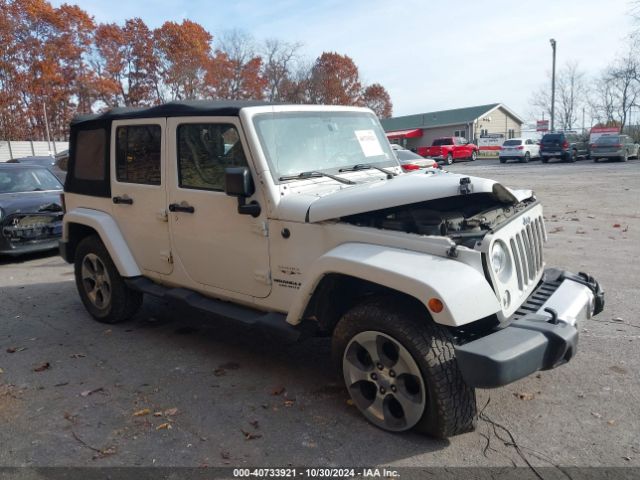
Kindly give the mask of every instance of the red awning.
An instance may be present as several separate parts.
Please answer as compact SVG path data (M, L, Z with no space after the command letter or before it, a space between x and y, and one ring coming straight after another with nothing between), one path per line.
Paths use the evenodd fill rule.
M423 129L412 129L410 130L405 130L386 132L386 136L390 139L399 138L420 138L423 134Z

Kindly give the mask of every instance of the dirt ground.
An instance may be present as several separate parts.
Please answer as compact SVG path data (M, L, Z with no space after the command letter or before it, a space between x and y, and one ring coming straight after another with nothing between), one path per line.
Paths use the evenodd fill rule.
M497 179L509 186L534 189L545 206L549 241L546 246L546 264L594 274L606 290L606 311L583 326L577 356L566 366L540 373L503 388L478 391L478 403L483 412L476 431L442 442L412 433L390 434L369 425L347 401L347 394L331 371L328 340L317 339L289 346L148 297L132 322L109 327L90 320L76 292L71 268L54 253L0 260L0 466L286 466L291 465L500 466L525 465L525 460L537 466L640 466L640 288L640 162L553 164L500 164L493 159L453 165L450 170Z

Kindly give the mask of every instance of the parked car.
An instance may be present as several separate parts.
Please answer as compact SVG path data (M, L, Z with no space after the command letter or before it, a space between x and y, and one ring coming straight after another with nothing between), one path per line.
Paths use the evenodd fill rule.
M440 164L436 161L430 158L425 158L407 149L393 149L396 156L403 170L406 172L429 168L440 168Z
M46 167L48 169L63 183L64 183L66 175L66 171L61 168L58 161L56 157L48 156L31 156L8 160L6 163L18 163L28 165L34 165Z
M478 155L478 146L461 137L443 137L435 139L430 147L423 147L416 152L425 157L430 157L436 160L444 160L447 165L451 165L454 161L464 159L475 161Z
M500 163L505 163L509 160L517 160L521 162L527 163L533 158L538 158L540 155L540 147L537 141L530 139L514 138L505 141L501 147L500 146L499 157Z
M556 158L570 162L574 162L580 157L585 158L589 157L588 141L585 139L575 134L559 132L557 133L548 133L543 136L540 143L540 154L542 162L546 163L552 158Z
M547 267L542 253L546 237L542 206L531 190L512 190L492 180L444 172L436 175L403 172L374 113L368 108L235 102L187 101L140 109L116 109L97 116L84 116L71 124L69 169L65 189L66 211L60 251L66 261L73 263L78 294L91 317L109 325L132 318L146 294L171 299L248 327L263 339L265 330L293 341L312 336L332 336L332 359L356 408L373 424L390 432L414 429L441 438L473 430L477 416L475 388L497 387L567 362L576 354L579 325L602 310L605 297L594 277ZM544 376L542 381L553 381L558 376Z
M638 158L639 145L634 143L632 139L627 135L603 135L590 145L591 156L596 163L601 159L616 159L625 162L630 158Z
M61 201L62 184L47 168L33 165L0 163L0 255L13 255L56 248L62 232L62 223L63 209Z

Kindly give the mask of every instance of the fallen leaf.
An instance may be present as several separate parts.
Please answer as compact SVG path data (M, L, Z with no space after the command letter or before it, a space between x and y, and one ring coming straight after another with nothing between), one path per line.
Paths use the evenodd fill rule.
M218 377L226 375L226 370L223 368L222 368L219 367L214 370L214 375Z
M112 332L112 330L110 329L108 329L103 332L103 333L107 335L111 334Z
M45 362L38 366L33 369L34 372L42 372L50 368L50 364L49 362Z
M585 234L588 233L584 230L580 228L579 228L576 230L576 234Z
M618 223L614 224L613 223L613 228L619 228L622 226Z
M614 318L613 317L613 321L619 322L623 322L624 320L622 318L618 317Z
M91 390L84 391L79 394L83 397L86 397L98 392L103 391L103 387L98 387L98 388Z
M62 383L55 384L54 387L58 387L65 386L69 384L69 382L60 382Z
M294 405L295 401L296 400L290 399L288 399L284 401L284 406L286 407L290 407Z
M221 458L227 460L231 458L231 455L229 451L221 451L220 454Z
M593 215L587 215L587 218L593 219L597 218Z
M591 412L591 415L598 419L601 418L601 414L600 414L596 412Z
M154 412L153 415L153 416L158 417L160 417L164 414L160 411L156 411L158 412Z
M283 394L285 391L286 390L284 386L278 386L274 388L273 388L271 392L271 395L276 396Z
M346 401L347 405L352 406L354 405L354 403L352 399L349 399Z
M629 226L627 224L622 231L625 232L627 232L629 230Z
M177 414L178 413L178 409L174 407L166 410L163 412L165 416L172 416Z
M245 431L241 429L241 431L247 441L257 439L262 437L262 435Z
M563 231L564 231L564 227L560 226L557 226L552 230L548 233L554 234L552 233L557 233Z
M616 424L616 421L614 420L610 420L606 423L611 426L612 426Z
M86 356L86 354L81 353L75 353L77 354L72 354L71 353L70 358L78 359L79 358L85 358Z
M258 420L254 420L249 422L249 424L255 428L255 429L259 429L259 421Z
M10 347L6 349L7 353L13 353L20 352L26 350L26 347Z
M156 429L157 430L171 429L172 428L171 424L167 422L168 423L163 423L157 426Z
M632 459L632 458L628 456L626 456L622 457L622 458L627 461L631 461Z
M133 413L134 414L132 415L137 417L149 415L151 412L152 411L148 408L144 408Z
M571 221L580 221L580 219L576 217L572 218L571 217Z
M517 392L519 393L514 393L514 397L515 396L521 400L525 400L526 401L531 400L535 397L533 393L525 392Z
M614 372L619 374L623 374L623 375L628 373L628 371L624 368L617 365L612 365L614 366L610 366L609 369Z

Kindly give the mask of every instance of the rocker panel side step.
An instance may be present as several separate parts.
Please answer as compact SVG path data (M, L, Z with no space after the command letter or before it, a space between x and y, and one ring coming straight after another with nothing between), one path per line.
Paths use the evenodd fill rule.
M144 277L125 278L126 285L131 289L157 297L181 302L197 310L212 314L248 327L258 328L278 335L292 342L297 341L301 335L300 329L286 322L286 314L274 312L265 312L223 301L207 297L201 294L187 289L167 287L158 284Z

